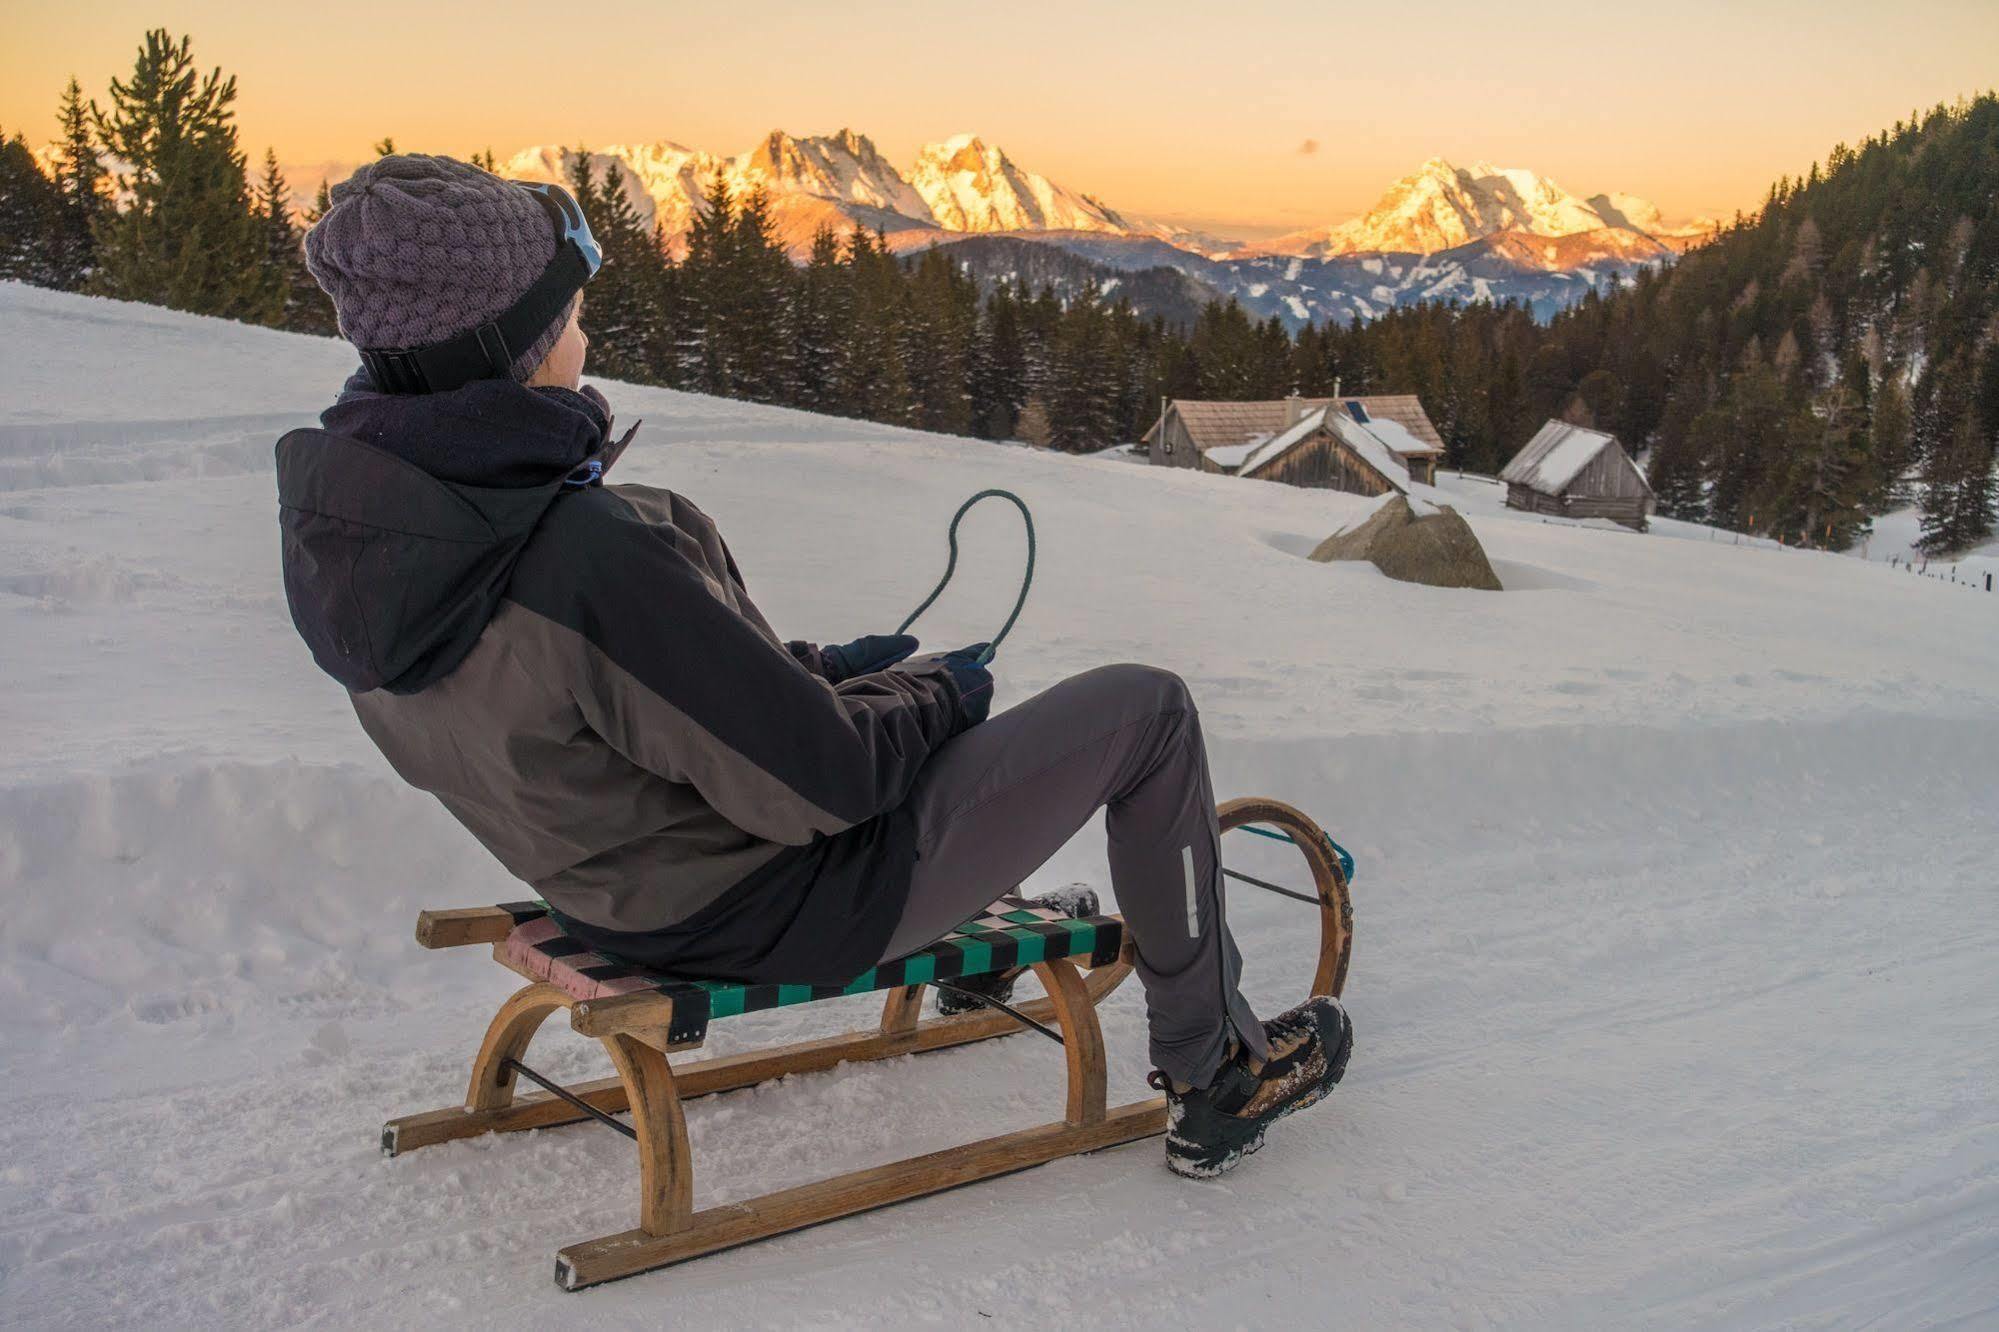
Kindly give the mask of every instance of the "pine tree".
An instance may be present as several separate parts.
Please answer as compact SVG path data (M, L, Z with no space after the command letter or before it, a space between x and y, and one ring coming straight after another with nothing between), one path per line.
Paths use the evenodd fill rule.
M308 229L325 216L332 206L330 195L330 182L323 177L316 190L313 202L304 212L301 220Z
M836 408L841 414L894 424L911 424L917 406L903 361L898 326L904 292L900 269L886 248L885 237L857 228L849 237L846 260L852 316L843 340L835 385Z
M328 334L337 332L332 304L316 283L304 263L300 229L293 217L290 190L278 164L274 150L267 148L263 174L256 191L255 208L265 239L263 258L268 281L284 293L273 321L279 326L305 332Z
M792 327L795 382L793 402L804 410L826 412L836 411L836 374L842 333L851 318L850 285L842 271L840 239L830 226L823 224L815 231L806 265L799 276Z
M678 384L693 391L727 396L733 392L734 380L728 357L727 330L733 314L730 286L730 251L735 233L735 204L727 178L718 171L709 182L686 238L686 250L676 272L681 309L675 348L675 368Z
M103 148L126 165L120 184L131 202L103 219L97 231L98 267L89 286L101 294L212 315L267 322L282 303L285 291L271 283L263 258L265 237L251 203L233 120L236 80L217 69L204 76L196 72L187 37L175 42L161 29L148 32L129 81L111 83L111 113L92 111Z
M1993 536L1995 516L1995 452L1999 452L1999 341L1987 340L1975 362L1969 352L1961 351L1938 370L1935 398L1940 402L1963 403L1950 429L1930 450L1924 464L1920 547L1932 555L1954 554L1979 544Z
M1867 526L1866 501L1874 485L1866 417L1857 391L1838 382L1815 397L1809 419L1800 422L1791 451L1788 473L1773 506L1768 529L1800 543L1833 550L1846 550Z
M55 177L61 196L62 213L56 285L72 291L85 285L96 268L95 235L101 218L112 208L105 192L107 174L101 162L93 132L92 107L84 100L78 80L72 75L64 91L57 115L61 132Z
M591 154L580 148L570 158L570 185L604 254L603 267L589 287L581 318L589 338L594 372L630 382L658 382L662 377L660 349L666 338L661 277L665 262L624 187L622 166L614 160L602 174L601 182L591 180Z
M1669 401L1650 463L1649 479L1662 516L1703 523L1709 516L1705 481L1703 439L1695 430L1696 423L1712 408L1715 391L1712 377L1702 370L1684 374Z
M1058 331L1045 393L1050 445L1063 451L1084 452L1100 449L1114 441L1114 406L1104 373L1112 354L1105 313L1093 294L1085 292L1070 303Z
M794 400L798 385L793 362L792 285L796 275L778 232L767 191L758 184L737 208L726 244L726 259L723 270L731 316L722 328L728 347L732 393L755 401L786 402Z
M60 272L61 198L56 184L43 174L23 136L17 133L10 138L0 133L0 277L41 286L58 286Z
M1870 512L1880 513L1907 503L1910 491L1907 475L1912 461L1910 451L1910 414L1907 394L1899 369L1891 369L1874 389L1870 425L1870 452L1874 460L1876 487L1869 501Z
M1016 437L1018 419L1026 400L1027 355L1022 333L1017 289L1010 283L1000 283L988 296L980 322L975 359L969 380L970 407L975 432L988 439L1010 439Z
M1953 555L1983 542L1993 536L1995 499L1994 442L1983 429L1976 408L1968 404L1942 446L1933 453L1926 466L1919 549L1932 556Z
M1758 359L1731 381L1721 408L1702 416L1719 416L1719 422L1710 420L1702 442L1712 451L1703 461L1714 480L1710 495L1710 511L1715 522L1741 530L1767 531L1770 525L1771 479L1783 467L1799 423L1781 379L1772 367Z
M941 247L924 250L905 277L908 291L907 313L900 334L904 362L917 405L917 423L924 429L941 433L970 434L973 418L968 379L976 317L977 292Z

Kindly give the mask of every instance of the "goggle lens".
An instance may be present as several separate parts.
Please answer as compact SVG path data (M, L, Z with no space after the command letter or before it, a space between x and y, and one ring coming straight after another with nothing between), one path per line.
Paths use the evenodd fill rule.
M601 269L603 258L601 247L594 237L578 202L564 187L547 183L515 181L521 186L537 196L548 210L558 229L558 243L569 242L575 245L586 262L589 275L593 277Z

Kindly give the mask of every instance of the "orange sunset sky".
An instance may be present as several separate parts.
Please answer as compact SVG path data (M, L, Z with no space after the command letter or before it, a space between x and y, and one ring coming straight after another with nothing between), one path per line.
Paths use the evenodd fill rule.
M449 152L667 139L720 152L742 152L773 127L808 135L853 126L905 168L919 144L969 130L1004 148L1019 163L1129 213L1248 234L1334 222L1366 209L1389 183L1431 156L1533 168L1581 194L1617 189L1655 199L1670 220L1753 208L1778 174L1800 172L1838 141L1857 141L1915 109L1977 92L1999 79L1999 0L1688 2L1669 5L1490 3L1077 3L641 3L619 0L567 6L499 0L468 6L345 0L276 4L6 1L0 56L0 128L39 144L53 136L55 100L72 71L99 101L150 25L192 34L197 59L239 75L241 141L254 160L271 144L300 186L363 158L384 134L406 150Z

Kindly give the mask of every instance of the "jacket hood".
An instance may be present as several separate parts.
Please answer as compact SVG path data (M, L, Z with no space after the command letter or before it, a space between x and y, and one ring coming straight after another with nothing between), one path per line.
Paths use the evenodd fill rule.
M604 445L610 417L595 393L526 388L511 381L478 381L452 393L405 396L375 394L358 375L316 429L298 429L280 439L276 450L285 591L294 623L321 668L353 692L413 693L451 673L470 651L500 604L516 562L546 511L568 489L597 482L612 453Z

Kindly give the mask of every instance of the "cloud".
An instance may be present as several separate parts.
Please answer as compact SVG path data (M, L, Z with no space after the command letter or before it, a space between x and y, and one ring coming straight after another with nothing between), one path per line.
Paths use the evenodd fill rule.
M1307 138L1300 143L1296 150L1298 154L1307 156L1316 154L1319 150L1321 144L1317 139Z

